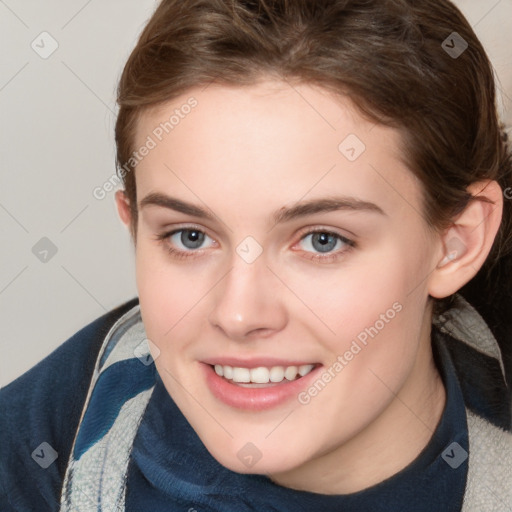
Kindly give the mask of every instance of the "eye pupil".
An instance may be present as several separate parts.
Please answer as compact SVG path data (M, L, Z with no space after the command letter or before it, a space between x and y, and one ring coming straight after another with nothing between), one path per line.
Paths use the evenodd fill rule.
M186 248L192 249L200 247L204 240L204 233L197 230L183 230L181 234L181 241Z

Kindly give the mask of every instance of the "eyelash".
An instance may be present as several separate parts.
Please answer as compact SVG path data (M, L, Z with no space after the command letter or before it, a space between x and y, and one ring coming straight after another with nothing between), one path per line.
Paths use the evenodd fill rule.
M303 241L308 236L317 233L321 233L334 236L347 246L335 252L325 253L312 253L308 251L304 251L309 256L303 256L307 259L314 261L318 261L322 263L330 263L338 260L348 252L356 247L356 243L352 240L338 233L322 228L315 228L304 232L301 236L299 242ZM169 245L168 240L172 235L185 231L197 231L208 236L204 231L194 226L187 226L181 228L166 232L161 233L156 235L155 240L163 246L167 253L174 258L179 260L198 257L200 256L201 250L193 250L183 251L176 249Z

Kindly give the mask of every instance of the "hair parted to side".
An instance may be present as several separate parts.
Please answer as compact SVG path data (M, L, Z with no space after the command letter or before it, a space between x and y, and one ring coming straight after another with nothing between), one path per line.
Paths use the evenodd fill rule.
M119 111L115 131L118 170L127 164L133 151L135 126L141 113L170 100L192 88L213 82L240 86L252 84L267 77L316 85L349 98L366 118L398 129L402 136L403 161L424 186L424 220L435 229L444 229L468 203L467 185L483 179L496 179L504 191L512 186L512 159L505 133L497 117L493 71L485 51L468 22L449 0L248 0L163 0L147 24L125 66L118 88ZM487 263L472 282L488 288L485 293L495 292L498 284L492 281L491 272L498 261L510 261L512 249L512 205L506 200L500 230ZM132 213L132 237L136 243L137 201L134 170L121 175ZM450 56L441 45L455 31L469 44L467 48L457 59ZM510 281L499 284L510 294ZM510 279L501 269L497 275Z

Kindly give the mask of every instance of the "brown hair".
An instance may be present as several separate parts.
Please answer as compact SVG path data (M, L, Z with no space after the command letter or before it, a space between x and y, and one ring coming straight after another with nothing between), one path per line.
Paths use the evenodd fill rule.
M424 218L431 227L442 229L448 226L451 218L465 207L470 198L466 191L468 185L482 179L496 179L504 190L511 186L512 159L504 131L497 118L493 72L485 51L466 19L452 3L445 0L248 0L163 0L147 24L123 71L118 88L119 111L115 131L118 170L128 163L133 150L135 128L140 114L185 92L190 88L214 82L243 86L268 76L318 85L335 93L348 96L364 115L376 122L397 128L402 134L404 162L424 186ZM489 293L496 288L489 271L512 250L512 213L510 201L505 201L503 219L490 256L474 282L487 287ZM132 236L136 242L137 198L134 172L123 172L122 177L132 213ZM460 48L465 40L467 47L459 56L449 53L450 46ZM503 284L508 294L508 282Z

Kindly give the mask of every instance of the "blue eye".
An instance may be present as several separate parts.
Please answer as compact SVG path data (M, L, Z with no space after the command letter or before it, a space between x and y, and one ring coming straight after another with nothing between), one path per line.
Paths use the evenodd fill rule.
M316 232L308 235L302 240L305 240L310 237L311 237L308 245L312 247L316 251L323 253L329 252L336 248L337 245L340 240L338 236L330 233L324 232Z
M170 234L169 239L172 245L176 246L180 250L189 250L189 251L197 249L201 247L205 240L207 238L211 240L205 233L199 230L195 229L181 229Z
M306 252L310 252L318 258L322 258L323 253L327 257L342 253L351 247L354 247L355 243L352 241L336 233L323 230L319 230L317 231L309 232L301 239L299 243Z
M193 227L183 228L168 232L164 232L156 235L155 239L161 244L169 255L176 259L192 258L201 256L206 248L215 244L215 241L200 229ZM203 245L207 239L210 241L210 245Z

